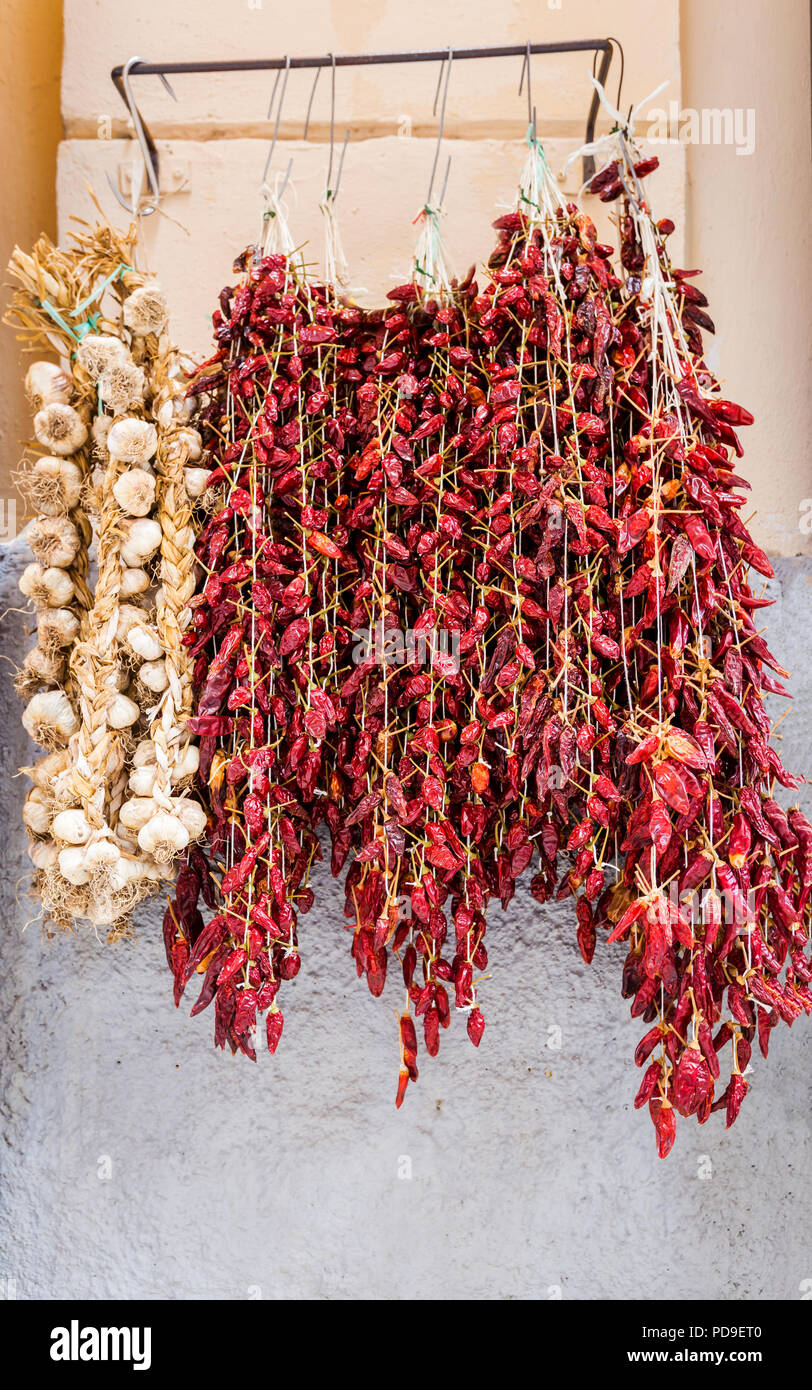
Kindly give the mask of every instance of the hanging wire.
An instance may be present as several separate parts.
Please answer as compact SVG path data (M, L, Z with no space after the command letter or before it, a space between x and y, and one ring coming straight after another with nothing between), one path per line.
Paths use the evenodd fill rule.
M315 68L315 76L312 84L306 112L306 116L303 133L303 139L307 141L313 103L317 86L319 81L321 71L321 67Z
M427 208L431 206L431 200L442 141L446 108L453 55L453 48L449 46L448 55L441 64L433 109L435 114L444 69L445 79L439 121L439 127L434 157L425 204ZM447 184L451 161L449 157L443 182L439 205L441 205Z
M130 204L125 200L108 173L106 177L111 190L119 203L133 216L148 216L158 210L160 197L157 169L157 154L152 140L142 119L134 98L130 83L130 74L133 66L144 61L138 57L132 57L125 64L122 73L122 84L126 101L143 161L145 174L153 200L153 205L139 207L135 183L133 178ZM158 73L159 79L173 100L177 101L177 97L164 73Z
M287 54L285 61L284 76L279 100L271 145L266 160L261 181L263 186L266 184L277 141L281 116L290 69L290 56ZM270 120L281 70L279 70L275 80L268 111L268 119ZM289 162L283 183L277 196L281 196L289 180L293 162L292 157Z
M532 100L531 69L531 45L528 39L523 59L518 92L520 96L523 89L525 74L527 74L527 92L528 124L534 143L537 138L537 119L536 108ZM593 70L595 60L593 55Z

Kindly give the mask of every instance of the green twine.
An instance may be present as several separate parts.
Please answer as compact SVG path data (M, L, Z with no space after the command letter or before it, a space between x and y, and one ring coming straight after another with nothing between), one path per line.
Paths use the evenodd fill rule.
M64 333L79 344L88 334L96 331L101 318L100 311L86 315L82 322L72 327L53 305L48 301L36 301ZM86 311L115 280L132 271L133 267L122 263L119 267L103 280L71 313L71 318L76 319Z

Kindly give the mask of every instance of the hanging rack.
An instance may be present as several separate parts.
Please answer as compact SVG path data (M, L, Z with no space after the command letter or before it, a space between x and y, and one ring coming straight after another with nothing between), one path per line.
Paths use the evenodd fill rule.
M440 63L447 60L449 49L404 51L377 53L260 59L212 60L157 63L133 60L112 70L111 79L138 131L139 122L143 133L139 140L145 160L151 168L150 185L158 186L159 164L157 149L146 122L125 89L125 69L127 77L156 75L165 80L167 75L232 73L337 67L374 66L408 63ZM599 53L598 80L605 87L615 46L623 53L617 40L606 38L461 49L454 49L454 62L476 59L522 57L528 65L530 56L579 52L593 53L593 71ZM593 141L599 106L598 94L593 91L587 116L585 144ZM583 178L585 183L594 174L594 159L588 155L583 158Z

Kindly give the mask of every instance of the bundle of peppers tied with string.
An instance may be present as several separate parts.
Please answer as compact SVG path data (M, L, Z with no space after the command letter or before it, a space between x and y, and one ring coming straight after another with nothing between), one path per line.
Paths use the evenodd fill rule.
M17 687L28 699L22 723L47 755L24 770L34 783L23 810L38 896L48 925L66 929L83 918L117 936L128 930L132 908L161 881L172 877L179 852L206 828L200 804L184 793L198 763L185 724L192 694L180 639L192 588L189 511L185 501L184 465L200 439L189 427L183 367L166 333L166 305L159 287L133 268L134 228L125 236L102 224L77 231L65 252L41 237L30 257L17 248L9 267L18 285L9 316L29 348L57 353L60 362L35 361L25 384L35 410L35 442L50 453L24 459L19 474L20 489L37 514L25 532L36 559L24 572L19 585L36 612L38 640L18 676ZM89 587L91 557L95 562L95 584Z
M314 901L307 881L324 821L332 838L332 871L346 871L346 906L354 967L378 996L394 969L404 982L397 1103L418 1072L418 1028L430 1056L457 1010L477 1046L485 1028L480 1004L489 900L508 904L523 873L536 900L575 898L577 946L589 962L599 941L625 941L621 989L648 1029L635 1055L645 1072L636 1103L649 1106L661 1155L672 1147L677 1113L704 1121L719 1107L736 1120L755 1035L766 1054L771 1027L811 1011L809 947L812 828L799 810L781 810L772 783L795 787L772 746L762 695L786 693L752 615L766 602L750 590L747 572L772 573L739 517L746 485L733 469L747 412L723 399L703 356L701 332L712 327L692 272L672 269L664 246L672 224L651 219L641 183L657 162L639 156L623 130L592 191L620 205L620 265L576 204L564 203L533 135L517 208L500 219L486 287L449 277L428 208L414 280L391 291L387 309L366 313L308 277L299 257L276 249L246 253L215 317L216 354L193 379L208 470L197 550L201 577L186 645L194 665L195 709L190 727L202 743L198 790L207 803L209 847L188 852L164 926L177 999L197 972L203 985L194 1012L215 1001L215 1041L253 1056L257 1016L264 1012L272 1052L282 1029L277 990L299 970L298 916Z

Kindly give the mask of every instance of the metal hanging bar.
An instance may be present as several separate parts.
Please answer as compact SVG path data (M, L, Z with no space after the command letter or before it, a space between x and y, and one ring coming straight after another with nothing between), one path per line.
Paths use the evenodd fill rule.
M156 75L164 79L168 75L233 73L338 67L374 66L423 62L435 64L447 61L449 49L400 51L393 52L260 59L210 60L156 63L131 60L128 64L115 66L110 77L130 115L131 110L124 84L125 66L128 77ZM454 62L478 59L522 57L527 63L532 55L588 52L600 56L597 77L604 88L613 57L613 41L607 38L459 49L454 49ZM154 176L154 187L158 186L159 166L157 151L143 116L139 114ZM598 94L593 91L587 118L585 143L593 142L599 106ZM583 162L583 177L585 182L594 174L594 158L585 155Z

